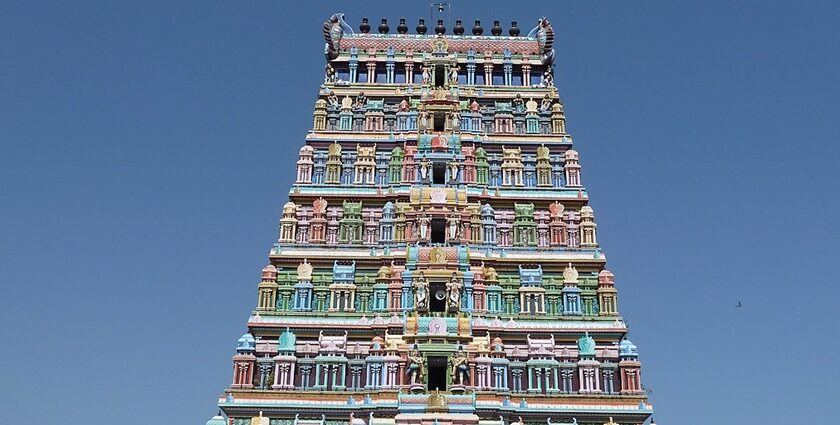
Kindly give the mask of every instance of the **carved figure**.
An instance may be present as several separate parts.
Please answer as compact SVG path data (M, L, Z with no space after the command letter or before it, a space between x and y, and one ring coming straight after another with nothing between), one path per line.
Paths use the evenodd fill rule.
M430 164L430 162L424 155L421 159L419 168L421 181L423 181L427 180L429 172Z
M418 116L418 130L422 131L424 133L426 132L428 125L429 116L429 112L425 110L421 110Z
M452 181L457 181L458 178L459 166L457 159L457 158L454 154L452 160L447 163L449 169L450 179Z
M452 240L458 239L459 235L459 231L458 230L460 219L457 214L458 213L453 212L447 219L447 223L449 231L449 238Z
M461 300L461 292L463 288L463 283L458 279L457 275L454 271L448 283L447 281L446 287L448 294L448 309L451 311L456 311L460 308Z
M543 16L538 22L537 26L529 32L528 37L536 37L540 48L541 60L544 65L550 65L553 61L555 54L553 47L554 37L554 32L551 23Z
M427 240L428 236L431 220L424 212L419 219L420 239L423 240Z
M406 99L402 99L399 104L399 112L408 112L409 110L409 104Z
M414 281L413 284L415 300L415 310L424 310L428 309L428 292L429 284L422 271L419 275Z
M459 112L455 110L450 116L451 126L453 131L457 131L456 132L460 130L461 122L461 117Z
M360 92L358 96L356 98L354 107L357 108L362 108L366 107L367 102L367 98L364 93L365 92Z
M480 106L478 102L474 99L473 100L470 105L470 112L476 113L480 112Z
M422 69L422 81L423 85L430 84L431 78L431 72L429 68L430 67L423 66Z
M453 384L464 385L469 378L469 370L467 353L460 349L452 356L452 366L451 375Z
M457 84L458 82L458 73L460 69L460 67L456 66L455 67L451 67L449 70L449 80L450 84Z
M543 77L542 86L547 87L554 87L553 78L553 76L551 70L548 70L544 72Z
M523 112L524 110L524 101L521 96L521 94L517 93L515 98L513 99L512 104L513 108L515 112Z
M424 378L425 358L416 347L408 353L407 360L407 373L410 379L409 383L413 385L417 384L421 384Z
M332 64L327 63L325 67L325 77L324 82L327 83L332 83L336 81L336 76L335 69L330 65Z
M549 94L546 94L542 100L541 103L540 110L543 112L549 111L551 110L551 106L553 102Z
M340 102L337 95L336 95L334 91L331 90L327 98L328 105L332 108L339 108L340 106Z

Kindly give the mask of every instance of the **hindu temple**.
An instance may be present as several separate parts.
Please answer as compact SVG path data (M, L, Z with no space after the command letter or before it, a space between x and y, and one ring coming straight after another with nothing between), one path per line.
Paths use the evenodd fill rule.
M255 289L255 304L245 332L232 348L232 382L218 398L219 413L207 425L605 425L646 423L653 411L642 383L639 355L618 308L621 280L605 268L607 259L598 242L596 215L583 184L581 158L566 127L564 105L556 86L554 29L546 17L521 30L515 21L504 29L498 20L485 30L479 20L468 28L460 21L419 22L412 32L403 17L392 31L386 18L376 25L364 17L356 30L338 13L323 24L325 65L323 83L317 89L311 127L299 149L294 180L280 217L278 235Z

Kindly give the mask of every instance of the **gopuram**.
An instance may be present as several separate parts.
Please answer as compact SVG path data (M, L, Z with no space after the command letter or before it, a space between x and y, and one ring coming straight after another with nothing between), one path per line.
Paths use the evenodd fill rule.
M514 21L504 34L498 20L486 32L478 20L469 30L459 20L448 30L443 21L419 23L412 34L403 18L392 32L385 18L373 32L366 17L356 31L337 13L323 24L326 64L309 131L298 153L295 181L279 222L279 234L257 286L256 306L232 357L232 383L217 400L220 411L207 425L589 425L644 424L653 411L642 386L640 360L619 311L616 284L597 239L595 215L582 181L579 156L567 131L563 104L555 86L553 25L544 17L524 34Z

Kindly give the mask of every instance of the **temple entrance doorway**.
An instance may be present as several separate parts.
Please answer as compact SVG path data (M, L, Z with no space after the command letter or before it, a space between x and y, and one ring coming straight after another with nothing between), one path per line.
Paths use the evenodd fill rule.
M436 390L445 391L446 390L447 372L447 357L439 356L428 357L428 390L431 391Z

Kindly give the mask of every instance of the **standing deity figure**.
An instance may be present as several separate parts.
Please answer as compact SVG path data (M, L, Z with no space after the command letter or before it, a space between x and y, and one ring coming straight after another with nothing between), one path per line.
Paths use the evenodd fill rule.
M415 309L419 311L428 309L428 290L429 284L422 271L419 276L415 279L413 283L415 303Z
M549 94L545 94L544 98L543 98L540 106L540 110L543 112L550 111L551 109L552 102L553 102Z
M431 223L431 220L424 212L419 219L420 239L424 241L428 239L429 228Z
M448 294L448 309L451 311L458 311L460 307L461 301L461 292L463 288L463 283L458 279L457 275L454 271L448 283L447 281L446 287Z
M452 383L455 385L464 385L465 381L469 379L469 370L467 354L461 347L452 357L452 368L451 373Z
M460 67L456 66L449 68L449 80L450 84L457 84L458 82L458 73L460 69Z
M409 110L409 104L406 99L402 99L399 104L399 112L408 112Z
M429 68L430 67L423 66L422 69L422 82L425 86L425 84L430 84L431 78L431 72Z
M420 170L419 168L421 181L423 181L427 180L429 172L430 165L430 161L424 156L421 158L420 165Z
M429 112L425 110L423 110L419 113L417 125L418 129L424 133L426 132L428 126L429 116Z
M447 223L449 231L449 240L457 240L459 236L458 231L460 219L456 211L451 214L447 219Z
M336 80L336 76L335 69L328 63L325 67L325 77L324 82L327 83L334 83Z
M459 165L457 161L457 156L453 155L453 156L452 160L448 162L449 174L450 181L457 181L458 177L459 168Z
M408 353L407 360L407 366L406 371L409 376L409 381L411 385L421 384L424 377L424 373L425 359L416 346Z
M459 112L455 110L450 116L451 127L453 131L457 132L460 131L461 123L461 116Z

